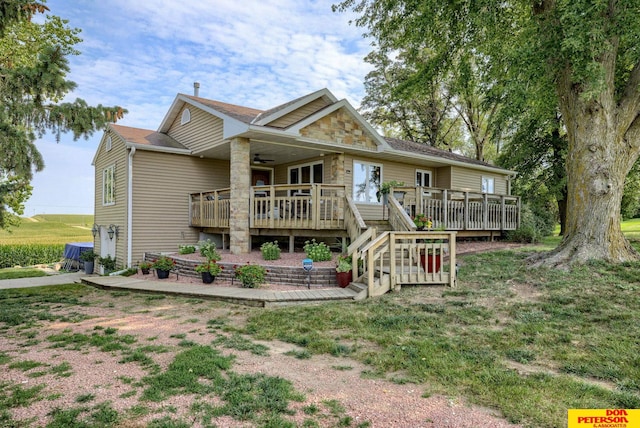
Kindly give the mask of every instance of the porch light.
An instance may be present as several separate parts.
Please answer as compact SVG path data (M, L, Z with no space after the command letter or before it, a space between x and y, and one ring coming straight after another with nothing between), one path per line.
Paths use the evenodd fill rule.
M100 229L99 225L98 225L94 223L91 230L93 237L95 238L98 233L99 233Z
M115 234L116 238L118 235L118 226L114 225L115 224L110 224L107 230L110 240L112 240Z

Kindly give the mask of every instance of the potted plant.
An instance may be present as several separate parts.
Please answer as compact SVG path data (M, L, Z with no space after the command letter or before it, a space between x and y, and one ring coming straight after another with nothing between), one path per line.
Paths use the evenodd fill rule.
M417 214L413 219L415 225L418 230L422 230L429 229L431 228L433 224L431 219L424 214Z
M201 276L203 283L209 284L213 282L216 276L218 276L223 268L219 265L213 259L195 267L195 271L201 274Z
M383 182L379 190L376 195L379 202L382 199L384 205L388 204L388 195L394 187L400 187L406 184L402 181L397 181L393 180L388 182ZM405 192L394 192L394 196L397 198L402 198Z
M94 270L95 258L97 257L93 250L88 250L80 253L79 257L81 261L82 261L84 266L84 270L86 274L92 274Z
M138 266L140 269L143 275L146 275L150 273L150 270L152 266L152 263L144 260L138 264Z
M235 267L235 276L243 285L243 287L250 288L256 288L265 282L267 270L263 266L248 264L244 265L238 266Z
M168 278L170 272L175 266L175 260L165 256L161 256L153 262L152 266L156 271L158 279L164 279Z
M352 268L352 260L350 256L339 256L337 260L336 271L336 277L338 285L343 288L347 287L351 283L353 279Z
M109 255L105 257L98 257L98 260L103 269L104 274L108 274L116 270L116 259Z

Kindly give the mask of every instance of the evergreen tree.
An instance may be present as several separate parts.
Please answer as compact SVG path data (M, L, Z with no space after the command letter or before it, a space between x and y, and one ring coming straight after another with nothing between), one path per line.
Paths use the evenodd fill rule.
M68 27L66 21L56 16L47 15L43 23L35 23L31 19L34 14L49 11L45 3L22 0L1 0L0 8L0 154L0 228L7 228L18 223L18 216L23 213L25 202L31 194L31 182L34 172L44 169L44 160L35 145L35 140L48 132L54 132L59 139L61 133L71 132L76 140L81 137L87 138L94 132L123 117L126 112L122 107L90 106L81 98L71 102L62 102L66 94L75 89L75 83L66 79L69 69L67 56L79 54L73 47L82 40L76 36L81 30Z

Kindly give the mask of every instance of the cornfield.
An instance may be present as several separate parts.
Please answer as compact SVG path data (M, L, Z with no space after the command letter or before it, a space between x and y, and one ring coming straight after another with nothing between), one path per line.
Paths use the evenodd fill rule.
M26 244L22 245L0 245L0 268L5 268L17 266L30 266L38 264L48 264L58 262L62 260L64 251L64 244Z
M93 221L93 216L85 215L40 215L29 219L23 219L20 226L14 228L10 231L0 230L0 268L19 266L30 266L38 264L50 264L63 260L64 247L66 243L77 242L92 242L91 225Z

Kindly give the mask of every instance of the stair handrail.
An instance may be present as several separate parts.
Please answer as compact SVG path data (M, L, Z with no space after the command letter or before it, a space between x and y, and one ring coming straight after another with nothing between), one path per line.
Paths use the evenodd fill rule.
M371 296L374 294L372 289L375 284L375 272L374 265L377 260L384 261L384 254L390 251L390 245L389 245L391 233L388 231L383 232L373 239L357 253L357 259L363 259L363 267L364 271L362 276L367 276L366 282L368 287L368 295ZM387 249L376 253L376 250L385 245Z
M412 231L416 229L415 224L409 215L404 208L400 203L393 195L389 195L388 201L389 215L389 222L394 231Z

